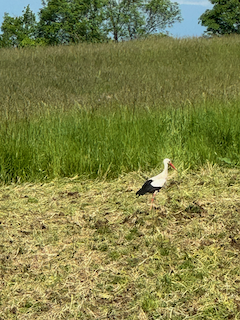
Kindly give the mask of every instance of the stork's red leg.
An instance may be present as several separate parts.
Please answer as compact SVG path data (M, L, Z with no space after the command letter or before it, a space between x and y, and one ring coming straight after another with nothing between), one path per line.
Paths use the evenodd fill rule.
M150 210L152 210L154 198L157 192L156 190L153 194L153 196L151 202Z

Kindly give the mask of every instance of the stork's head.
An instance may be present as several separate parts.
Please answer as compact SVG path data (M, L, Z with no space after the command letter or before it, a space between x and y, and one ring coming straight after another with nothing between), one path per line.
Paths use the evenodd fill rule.
M173 164L172 164L170 159L168 158L166 158L166 160L165 158L163 162L165 167L165 165L170 165L173 169L177 170Z

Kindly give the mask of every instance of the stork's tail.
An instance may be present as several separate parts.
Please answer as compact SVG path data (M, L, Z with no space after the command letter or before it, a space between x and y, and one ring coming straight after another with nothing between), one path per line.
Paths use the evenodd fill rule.
M146 193L145 189L144 191L142 187L141 189L139 189L136 193L137 196L144 195Z

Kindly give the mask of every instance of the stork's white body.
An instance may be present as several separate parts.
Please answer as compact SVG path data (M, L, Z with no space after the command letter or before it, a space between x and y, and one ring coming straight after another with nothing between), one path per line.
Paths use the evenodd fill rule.
M168 164L174 168L176 171L176 169L171 162L170 159L167 158L163 160L164 166L164 170L159 174L149 179L143 184L142 188L137 191L136 195L143 195L147 193L153 193L152 204L156 194L165 184L167 180L168 174Z
M165 184L167 180L168 174L168 163L166 162L164 162L164 170L159 174L149 179L150 180L152 180L151 185L154 187L163 187ZM166 158L165 160L167 160Z

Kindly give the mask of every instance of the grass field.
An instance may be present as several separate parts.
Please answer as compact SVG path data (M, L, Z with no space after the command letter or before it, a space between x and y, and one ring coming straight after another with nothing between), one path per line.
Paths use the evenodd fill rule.
M240 274L239 261L240 239L240 212L239 179L240 137L239 124L240 102L239 96L240 70L239 37L208 39L175 39L154 37L145 41L135 41L116 44L85 45L17 50L0 50L0 284L0 320L51 319L117 319L127 320L240 319ZM149 211L150 197L136 198L135 194L146 178L162 171L162 159L170 157L179 171L171 171L168 186L157 195L155 210Z
M134 116L129 109L119 110L109 114L82 112L76 113L72 111L65 114L54 115L53 117L45 117L35 120L24 120L12 123L7 121L1 125L0 163L1 169L1 181L8 182L41 181L50 180L56 177L69 177L79 175L91 178L103 177L114 178L123 172L139 170L148 171L154 168L162 168L162 160L166 157L173 159L177 165L183 169L189 168L196 169L202 166L206 161L234 167L239 164L240 148L239 114L240 110L237 102L225 106L218 104L209 107L203 106L198 108L170 109L163 111L139 111Z
M131 173L119 176L117 180L107 181L70 179L58 180L45 184L33 184L9 185L1 188L0 225L2 238L1 243L1 297L0 318L5 319L132 319L240 319L240 274L239 261L240 239L239 234L240 222L239 169L223 169L217 166L207 165L197 173L171 171L168 187L161 190L156 199L156 207L151 213L149 209L150 199L146 197L136 198L135 193L145 179L140 173Z
M70 47L39 48L23 50L0 50L1 75L0 80L0 179L4 182L51 180L57 177L69 177L79 175L92 178L104 176L115 179L120 173L138 170L148 171L154 167L158 167L166 156L185 168L197 168L208 162L233 166L239 165L240 148L239 129L239 94L240 78L239 37L228 37L219 39L188 39L154 38L149 40L122 43L118 44L82 45Z
M239 98L240 67L238 62L240 58L239 49L239 36L223 38L207 39L196 38L188 39L158 38L142 41L133 41L116 44L83 44L76 46L65 46L17 50L1 49L0 54L1 77L0 82L0 101L2 117L15 114L24 117L54 108L68 110L75 104L82 108L93 109L110 106L110 108L124 106L139 109L139 107L151 108L153 107L162 109L171 105L175 107L209 101L227 101L232 99Z

